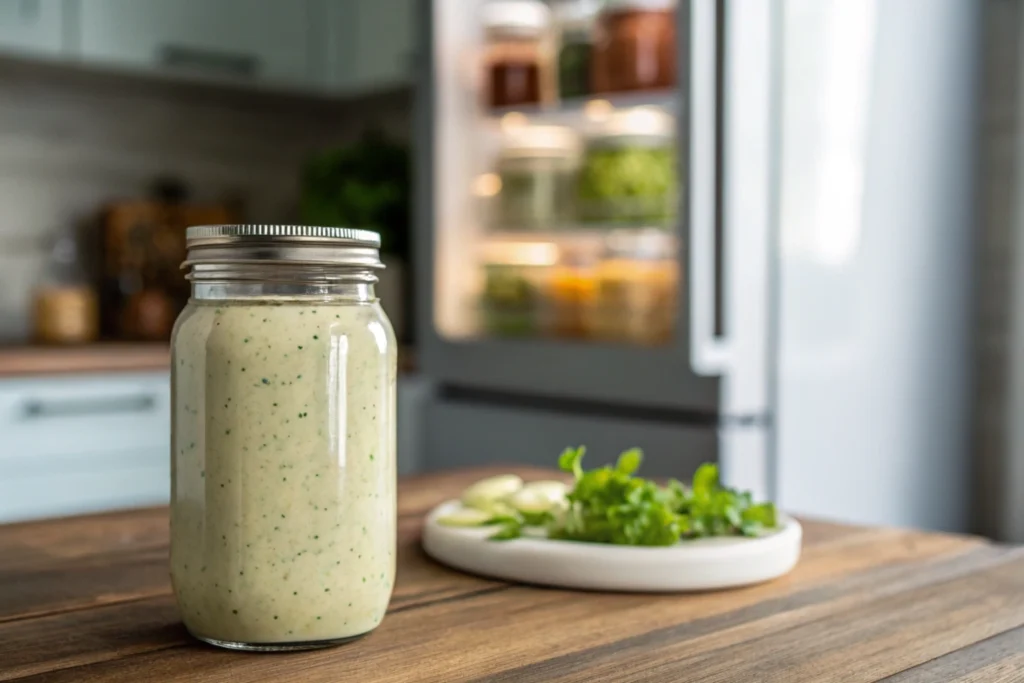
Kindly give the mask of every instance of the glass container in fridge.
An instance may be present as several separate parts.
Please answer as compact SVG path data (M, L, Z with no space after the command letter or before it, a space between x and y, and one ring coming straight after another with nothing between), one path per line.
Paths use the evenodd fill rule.
M672 339L679 283L679 271L674 237L659 231L615 233L609 236L604 255L594 272L595 292L588 303L584 320L588 336L610 342L654 346L668 344Z
M483 284L480 302L483 329L488 333L498 337L509 337L536 336L542 328L542 310L544 293L551 270L558 260L558 250L555 244L540 242L496 242L484 245L482 263Z
M666 89L675 87L677 67L676 48L676 0L607 0L597 21L592 63L592 82L595 93L606 93Z
M597 0L555 0L553 10L558 31L557 68L559 97L563 99L583 97L592 93L592 63L595 23L600 4Z
M637 107L615 112L587 141L577 185L578 214L581 222L622 226L670 225L676 219L678 200L678 180L675 135L675 121L671 115L655 107Z
M551 23L550 10L541 0L494 0L483 5L481 19L485 32L484 66L486 86L486 101L492 107L523 105L534 105L551 98L550 58L547 40ZM467 10L472 7L472 3L466 3Z
M573 198L580 157L580 138L572 128L565 126L541 125L513 126L503 133L501 150L496 167L499 182L491 217L492 227L513 230L557 229L568 225L573 219Z

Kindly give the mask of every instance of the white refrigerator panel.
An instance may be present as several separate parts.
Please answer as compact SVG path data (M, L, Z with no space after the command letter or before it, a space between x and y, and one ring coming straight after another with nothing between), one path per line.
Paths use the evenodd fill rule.
M781 231L776 465L778 500L789 511L850 521L960 530L968 523L969 310L974 154L974 85L977 60L978 4L961 0L786 0L784 16Z
M692 9L690 78L691 90L690 140L691 193L689 207L691 294L690 319L690 352L693 371L709 377L721 376L719 455L724 482L766 498L772 494L768 442L765 426L768 421L772 238L774 211L773 161L777 104L773 84L777 83L778 2L762 0L733 0L727 4L721 34L716 29L716 4L713 0L693 0ZM714 94L716 71L720 69L722 111L716 111ZM715 234L716 179L720 179L720 230ZM714 302L721 301L723 329L716 332ZM716 132L721 137L720 155L715 155ZM716 237L723 257L716 259ZM716 297L716 281L722 288Z

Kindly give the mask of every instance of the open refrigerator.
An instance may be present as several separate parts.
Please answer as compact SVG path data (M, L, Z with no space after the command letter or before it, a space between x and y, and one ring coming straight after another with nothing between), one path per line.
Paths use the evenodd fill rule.
M966 424L950 394L967 381L964 284L969 280L970 160L976 11L958 0L604 0L433 0L424 6L417 120L417 325L422 369L438 388L428 407L425 466L432 469L505 462L551 465L565 445L587 444L590 464L611 460L626 447L641 446L648 475L688 477L702 461L717 461L727 483L776 499L791 510L853 520L958 528L967 514L955 484L964 469ZM920 472L946 499L945 508L908 494ZM872 485L871 506L849 487ZM908 363L908 355L927 347L926 359ZM879 484L878 467L891 475Z

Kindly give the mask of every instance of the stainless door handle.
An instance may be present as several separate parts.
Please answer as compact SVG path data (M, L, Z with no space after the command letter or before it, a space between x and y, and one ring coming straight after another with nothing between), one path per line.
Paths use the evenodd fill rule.
M39 419L55 417L83 416L122 413L133 413L149 411L157 405L157 398L152 395L125 395L118 396L48 400L49 399L34 399L26 401L22 408L22 418L27 419Z

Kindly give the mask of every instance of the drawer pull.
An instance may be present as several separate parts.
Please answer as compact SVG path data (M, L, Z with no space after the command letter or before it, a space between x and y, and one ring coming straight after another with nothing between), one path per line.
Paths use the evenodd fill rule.
M171 68L184 69L221 74L225 76L252 78L259 75L261 65L258 57L249 54L212 50L181 45L166 44L159 47L157 51L157 60L161 65Z
M22 414L25 419L39 419L53 417L63 417L145 412L153 409L157 404L156 396L149 395L138 395L136 396L121 396L52 400L31 400L24 403Z

